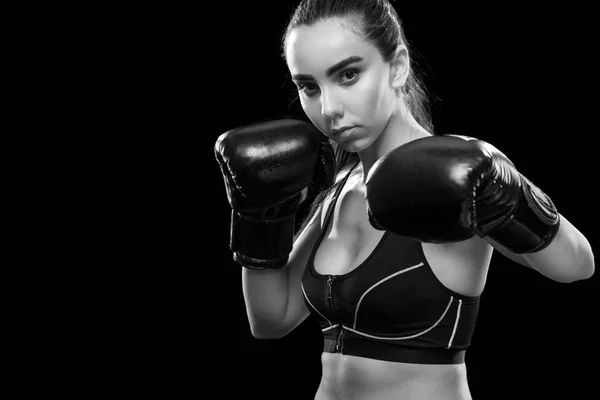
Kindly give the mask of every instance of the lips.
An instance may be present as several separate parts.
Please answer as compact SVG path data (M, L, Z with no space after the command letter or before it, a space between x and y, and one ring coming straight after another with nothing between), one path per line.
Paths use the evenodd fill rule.
M347 126L349 127L345 127L335 128L330 131L330 132L332 135L336 135L340 134L340 133L353 128L352 126Z

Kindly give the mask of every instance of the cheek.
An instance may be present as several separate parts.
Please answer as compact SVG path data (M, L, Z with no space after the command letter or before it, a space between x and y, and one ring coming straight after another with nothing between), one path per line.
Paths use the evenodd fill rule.
M327 132L327 121L323 117L321 113L320 103L316 101L304 100L300 96L301 105L305 113L311 122L323 133Z
M367 120L377 120L383 116L385 116L390 112L391 103L386 89L387 87L379 76L371 76L361 80L356 88L357 92L352 96L354 104L353 108L355 112L362 116Z

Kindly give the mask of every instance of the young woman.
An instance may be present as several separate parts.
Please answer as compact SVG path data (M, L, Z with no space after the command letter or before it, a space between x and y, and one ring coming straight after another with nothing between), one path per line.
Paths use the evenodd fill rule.
M501 152L489 144L472 138L435 135L426 111L424 93L411 64L411 58L398 15L387 0L304 0L297 6L282 40L282 49L291 77L298 89L301 106L313 125L291 120L270 121L229 131L220 137L214 149L222 169L232 210L231 248L241 265L244 296L252 333L256 338L279 338L288 334L312 313L321 324L325 344L322 356L322 379L314 399L432 400L462 400L471 399L464 356L471 339L493 249L554 281L569 282L590 278L594 271L593 255L587 239L556 209L548 197L520 174ZM293 236L293 217L311 189L318 194L300 230Z

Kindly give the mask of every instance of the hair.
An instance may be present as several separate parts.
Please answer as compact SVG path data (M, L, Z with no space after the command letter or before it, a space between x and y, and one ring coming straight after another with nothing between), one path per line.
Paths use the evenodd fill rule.
M405 45L410 55L412 55L412 50L405 36L401 19L389 0L301 0L293 12L287 24L281 40L281 56L286 60L285 49L288 36L293 29L302 26L311 26L319 22L332 18L346 19L351 29L377 48L384 62L392 62L395 56L399 45ZM406 83L402 89L405 95L405 101L410 112L417 122L424 128L433 133L434 129L429 108L429 99L425 86L422 81L420 72L412 66L417 64L411 58L409 73ZM336 174L348 165L358 163L358 154L349 152L330 140L332 146L334 150ZM302 224L298 229L298 234L312 217L324 198L337 187L339 183L316 195L309 208Z

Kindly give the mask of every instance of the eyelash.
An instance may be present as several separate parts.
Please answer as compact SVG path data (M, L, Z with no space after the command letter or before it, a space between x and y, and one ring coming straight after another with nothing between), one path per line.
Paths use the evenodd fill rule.
M348 80L347 82L343 83L344 84L351 84L355 83L361 73L358 70L354 69L347 69L349 70L345 70L339 74L339 77L343 77L347 74L349 73L353 73L354 74L354 78ZM307 84L299 84L298 86L298 90L301 91L305 91L307 90L307 86L311 85L315 85L313 83L309 83ZM311 96L308 93L307 96Z

